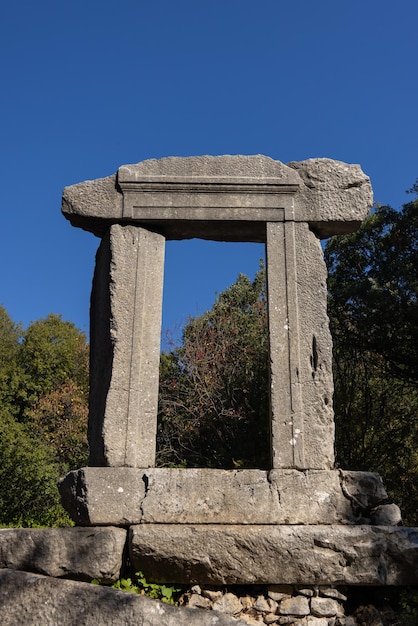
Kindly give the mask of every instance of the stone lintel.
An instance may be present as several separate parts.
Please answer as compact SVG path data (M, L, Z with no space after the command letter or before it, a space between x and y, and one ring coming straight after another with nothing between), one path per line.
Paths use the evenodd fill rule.
M130 527L130 556L133 567L141 570L148 580L182 583L192 583L222 585L227 584L286 584L309 585L418 585L418 528L360 525L356 526L332 525L324 526L298 525L276 526L262 525L237 526L201 525L156 525L143 524Z
M388 498L378 474L366 472L351 472L316 470L238 470L141 468L105 468L87 467L69 473L61 482L59 488L64 506L78 525L175 524L227 524L257 525L272 524L356 524L370 514L370 510Z
M120 166L117 175L64 188L62 210L72 224L102 236L112 223L135 223L160 232L168 239L183 239L195 237L225 241L265 241L265 222L286 221L308 222L319 238L355 230L366 216L372 204L372 193L369 179L358 165L351 165L329 159L312 159L287 165L262 155L246 156L227 156L173 157L143 161L137 164Z

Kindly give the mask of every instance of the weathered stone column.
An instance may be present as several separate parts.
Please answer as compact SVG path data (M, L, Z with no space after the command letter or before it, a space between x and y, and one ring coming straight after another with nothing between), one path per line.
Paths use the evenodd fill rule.
M270 385L272 464L272 468L305 468L302 405L302 401L299 377L300 369L298 303L295 249L295 222L285 222L283 223L266 223L266 240L269 332L270 356Z
M333 383L332 378L332 344L328 323L327 310L326 269L319 240L310 230L307 223L289 221L282 223L266 223L266 240L269 330L271 371L271 405L272 467L276 469L298 468L331 469L334 463L334 428L332 404Z
M121 467L147 467L155 465L161 321L165 238L161 235L138 226L114 224L104 236L97 254L91 302L91 382L89 423L90 465Z

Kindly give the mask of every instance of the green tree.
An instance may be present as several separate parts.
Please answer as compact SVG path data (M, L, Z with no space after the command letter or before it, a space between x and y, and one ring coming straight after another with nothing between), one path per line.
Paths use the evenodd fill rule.
M182 345L161 357L160 392L160 404L157 457L160 465L179 464L213 467L269 467L268 381L268 344L265 285L265 271L261 269L252 282L244 275L239 276L235 284L219 295L212 309L201 316L189 320L184 329Z
M22 424L18 423L2 406L0 412L0 525L17 526L33 526L68 525L70 521L60 503L59 496L56 484L59 476L50 450Z
M21 326L14 323L9 316L5 308L0 305L0 406L7 407L10 414L18 414L18 408L16 400L22 373L18 364L19 343L22 336L22 331Z
M329 270L329 313L334 345L334 375L335 391L334 400L337 460L342 468L379 471L394 500L400 505L407 523L417 524L418 486L418 457L417 453L418 427L416 416L418 409L418 312L417 294L418 274L418 200L406 204L399 213L388 207L377 207L356 233L331 239L327 245L325 255Z
M0 523L28 525L68 523L69 519L59 503L59 497L56 484L60 476L69 470L85 464L87 459L88 347L85 336L72 323L63 321L60 316L52 314L31 324L26 331L12 322L5 309L0 306Z
M46 395L41 396L33 408L28 411L26 421L27 426L40 437L50 450L61 476L71 470L88 465L87 425L88 421L88 401L87 392L70 379Z
M49 394L69 381L73 381L84 394L88 390L88 346L85 335L75 327L73 323L62 320L61 315L49 314L46 318L38 320L32 323L23 334L18 353L18 361L23 373L20 398L17 399L21 407L20 417L24 420L30 409L36 405L40 398Z
M418 379L418 199L405 205L401 211L396 211L387 206L377 208L363 223L358 231L350 235L332 238L326 246L326 258L329 274L329 313L333 323L333 332L337 342L344 341L344 334L362 350L375 352L383 358L395 376L414 381Z

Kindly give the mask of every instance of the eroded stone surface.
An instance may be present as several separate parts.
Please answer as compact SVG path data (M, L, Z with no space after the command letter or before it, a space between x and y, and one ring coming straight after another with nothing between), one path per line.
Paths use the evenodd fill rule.
M123 197L117 186L117 175L115 174L107 177L83 182L75 185L69 186L64 189L62 203L62 212L71 222L75 226L79 226L88 230L99 236L103 236L111 224L122 218Z
M55 577L67 577L85 580L97 579L103 582L114 582L120 577L127 534L125 529L108 527L104 528L57 528L35 529L0 529L0 568L29 571Z
M281 602L279 609L279 613L282 615L287 615L304 616L309 615L310 611L308 598L301 596L296 596L291 598L285 599Z
M339 470L341 480L341 484L344 495L351 501L353 508L359 511L367 511L368 508L383 501L388 497L379 475L375 473L367 472L343 470Z
M72 626L76 625L89 626L139 626L178 626L183 623L192 626L238 626L239 622L230 616L210 611L171 606L144 596L121 592L114 589L68 580L61 580L28 573L9 570L0 570L0 601L2 626L13 626L24 624L28 626Z
M369 510L387 497L378 474L349 472L349 481L355 504L340 487L345 472L318 470L301 471L293 470L238 470L139 468L88 468L69 472L59 486L64 505L77 524L127 524L147 523L208 524L348 524L358 522ZM359 509L356 494L360 488L356 483L356 474L360 483L369 485L362 494L363 507Z
M327 313L327 272L319 240L310 230L307 223L289 223L281 224L268 224L266 249L271 373L271 409L273 468L292 468L331 469L334 465L334 427L332 403L333 389L332 366L332 344Z
M103 239L96 258L96 267L91 300L91 360L89 423L90 465L102 465L134 467L146 467L155 465L155 435L157 428L157 417L162 300L165 238L160 235L135 226L113 225Z
M144 473L136 468L101 468L88 467L68 473L61 481L58 486L63 504L71 517L78 525L108 524L125 525L142 522L142 514L141 505L145 495L146 487L143 479Z
M331 598L321 597L315 597L311 599L310 605L311 611L314 616L321 617L329 617L337 615L342 616L341 608L337 600Z
M130 528L131 560L135 567L139 567L149 579L162 580L169 573L174 582L198 581L202 584L270 584L275 583L308 585L418 585L418 574L416 566L418 555L418 529L397 527L365 526L274 526L158 525L141 524Z
M112 222L136 222L150 228L159 230L168 238L178 239L196 237L229 241L264 241L262 224L268 221L283 221L284 210L290 219L311 223L319 236L324 237L356 229L371 207L372 197L370 182L358 165L351 165L328 159L312 159L287 165L262 155L244 156L224 156L175 157L154 159L120 167L117 175L68 187L64 189L62 211L71 223L102 236Z
M299 162L292 162L287 165L295 169L299 174L304 183L296 200L303 208L304 219L315 229L322 238L335 234L351 232L358 228L372 206L373 196L369 178L364 174L360 166L356 164L349 164L325 158L314 158Z

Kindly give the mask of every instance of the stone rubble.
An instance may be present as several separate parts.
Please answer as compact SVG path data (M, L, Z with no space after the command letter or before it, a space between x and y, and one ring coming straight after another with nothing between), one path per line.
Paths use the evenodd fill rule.
M288 585L270 585L261 590L256 587L253 595L237 590L232 591L229 587L223 591L210 587L206 588L195 584L191 589L183 594L180 599L181 605L191 608L205 608L235 617L239 624L248 626L264 624L282 626L350 626L357 623L350 616L346 616L343 604L347 599L346 595L337 589L327 586L300 587Z

